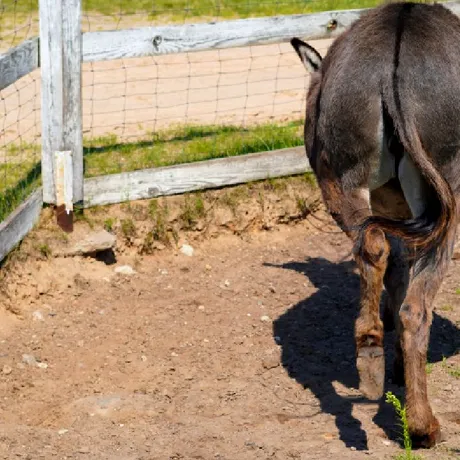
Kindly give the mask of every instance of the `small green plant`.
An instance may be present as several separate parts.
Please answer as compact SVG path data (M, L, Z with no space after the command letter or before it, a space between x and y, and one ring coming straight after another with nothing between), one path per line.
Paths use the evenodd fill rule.
M302 197L296 196L296 201L297 207L302 217L303 218L304 218L310 214L311 212L309 205L306 199Z
M460 378L460 369L458 366L454 366L448 363L446 358L444 355L442 362L442 366L444 370L446 370L449 375L455 378Z
M135 235L136 234L136 230L135 225L132 219L125 219L121 221L121 230L124 237L128 240L132 239Z
M310 187L315 188L317 187L317 182L315 177L313 173L309 172L308 172L303 175L304 180Z
M114 222L115 222L113 218L106 218L104 222L104 227L108 232L112 232L113 230Z
M52 253L52 251L48 244L44 243L38 245L38 249L40 253L44 258L48 258L51 257Z
M183 223L185 229L191 229L197 223L198 219L204 217L206 213L204 203L200 193L193 196L189 195L185 195L183 204L182 205L182 211L180 217Z
M433 370L433 365L434 367L433 363L427 363L425 367L425 371L427 375L431 374Z
M460 288L458 288L455 290L455 294L460 295Z
M412 451L412 444L410 436L409 431L405 407L403 407L399 399L391 392L386 392L386 402L392 405L396 412L398 419L399 424L402 428L403 442L405 451L404 454L398 454L395 458L395 460L421 460L421 457L413 454Z
M165 205L161 205L157 199L152 199L149 203L148 209L148 213L150 218L153 222L153 227L151 231L147 236L145 243L146 247L150 247L154 241L159 241L165 244L170 244L168 233L168 218L169 212L167 202L165 202Z
M445 312L449 312L453 311L453 306L451 305L444 305L440 307L440 310Z

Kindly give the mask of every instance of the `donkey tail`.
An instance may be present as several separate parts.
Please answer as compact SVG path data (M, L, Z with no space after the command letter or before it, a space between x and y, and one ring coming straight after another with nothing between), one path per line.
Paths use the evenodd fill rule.
M412 121L405 124L401 120L395 119L400 140L405 150L409 154L412 161L423 177L431 190L430 201L422 214L407 220L395 220L377 216L369 216L360 227L360 235L362 236L365 230L377 227L389 234L399 238L404 241L416 261L421 261L417 268L417 273L431 260L437 257L438 249L444 248L450 236L456 229L457 216L456 201L454 194L449 184L444 178L436 167L423 147L420 137Z

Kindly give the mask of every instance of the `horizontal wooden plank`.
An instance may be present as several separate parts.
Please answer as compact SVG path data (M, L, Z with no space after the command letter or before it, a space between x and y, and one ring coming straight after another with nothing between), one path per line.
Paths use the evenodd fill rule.
M38 37L36 37L25 41L10 50L4 54L0 55L0 91L13 83L39 67L39 41Z
M213 23L177 25L154 27L148 27L111 31L89 32L83 34L83 60L87 62L146 56L227 48L283 42L297 36L307 39L316 39L335 36L344 30L361 15L364 10L349 10L308 14L259 18L225 21ZM336 21L337 27L332 31L328 26L331 20Z
M43 205L42 194L42 190L38 189L27 198L13 213L9 215L7 219L0 223L0 261L4 259L9 252L22 240L38 221Z
M83 60L87 62L198 51L285 42L295 36L310 40L334 37L342 32L361 16L367 9L350 10L323 12L319 13L243 19L200 24L190 24L126 29L111 31L89 32L83 34ZM455 14L460 15L460 5L456 2L447 2L443 4L451 9Z
M300 174L310 170L303 147L298 147L221 159L212 160L188 164L109 175L85 180L84 189L85 199L84 203L86 207L178 194L206 189L215 188L271 178Z

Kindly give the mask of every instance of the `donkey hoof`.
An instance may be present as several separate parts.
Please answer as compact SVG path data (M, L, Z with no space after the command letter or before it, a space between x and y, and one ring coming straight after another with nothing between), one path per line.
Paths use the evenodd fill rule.
M441 430L438 420L434 418L429 429L427 434L411 433L412 444L414 448L430 448L446 440L445 434Z
M411 435L412 444L414 448L430 448L435 446L435 445L445 441L446 440L445 436L439 428L432 433L425 435Z
M383 347L373 346L364 347L359 350L357 358L357 367L360 378L360 386L359 388L363 396L371 400L376 400L382 397L384 389L385 368L385 364Z

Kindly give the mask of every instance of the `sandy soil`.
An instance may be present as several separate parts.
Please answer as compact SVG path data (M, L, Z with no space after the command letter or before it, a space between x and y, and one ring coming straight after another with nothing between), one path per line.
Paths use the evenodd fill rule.
M401 451L393 410L386 404L369 403L360 397L354 359L353 322L357 312L359 285L348 240L331 225L313 226L311 218L294 225L274 225L270 231L247 231L238 236L228 232L217 237L193 240L194 254L191 258L174 249L164 248L147 257L127 249L116 251L116 262L110 265L92 258L27 259L19 264L9 282L15 314L3 310L0 332L0 458L125 460L176 459L389 459ZM460 388L453 369L460 367L459 298L460 261L454 261L437 300L430 349L429 390L432 403L447 435L447 441L434 450L423 452L423 459L452 459L460 456ZM132 275L115 274L114 268L127 263L136 270ZM393 334L387 334L387 368L391 367ZM403 390L391 384L387 373L387 389L401 397Z

